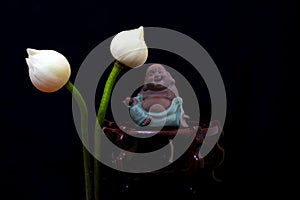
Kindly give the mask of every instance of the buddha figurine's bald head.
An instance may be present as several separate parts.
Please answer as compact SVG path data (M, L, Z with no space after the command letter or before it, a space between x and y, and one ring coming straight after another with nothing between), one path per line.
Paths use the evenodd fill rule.
M168 71L160 64L154 64L150 66L149 66L146 72L145 79L145 84L151 87L152 84L152 86L154 85L158 90L159 86L163 86L167 88L168 88L174 92L175 96L178 96L178 92L176 87L175 86L175 81Z
M167 70L160 64L153 64L147 69L145 79L145 83L152 83L159 84L163 85L167 87L172 84L175 84L175 81Z

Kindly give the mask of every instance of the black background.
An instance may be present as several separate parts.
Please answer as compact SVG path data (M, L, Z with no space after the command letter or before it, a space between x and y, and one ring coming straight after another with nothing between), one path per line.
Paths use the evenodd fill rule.
M30 82L26 62L26 48L45 49L53 49L62 53L68 58L72 68L71 80L75 79L77 71L84 59L93 48L107 38L121 31L136 28L142 25L146 27L164 27L179 31L193 38L205 48L217 65L223 78L227 94L228 108L222 143L226 153L225 161L219 174L224 182L216 184L215 191L223 196L230 195L236 196L240 188L249 194L257 195L260 191L275 194L284 190L278 188L289 185L294 173L291 167L295 159L291 155L291 140L294 108L292 104L296 96L296 91L291 92L290 88L298 81L292 78L291 68L296 65L293 61L295 41L295 34L296 3L285 1L192 1L169 2L161 1L145 1L136 3L99 1L28 1L14 0L2 4L1 9L2 40L1 55L1 118L0 199L84 199L84 188L81 147L81 142L76 132L72 116L71 97L65 89L51 94L43 93L35 89ZM271 190L267 189L271 185Z

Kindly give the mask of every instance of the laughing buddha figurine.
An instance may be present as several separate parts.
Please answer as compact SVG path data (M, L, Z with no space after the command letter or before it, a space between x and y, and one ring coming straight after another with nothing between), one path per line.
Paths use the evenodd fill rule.
M134 97L127 97L124 101L125 105L129 107L130 116L136 124L140 126L157 127L189 127L185 120L185 118L189 118L184 112L182 105L183 101L179 94L177 89L175 85L175 81L170 74L162 65L158 64L154 64L148 67L146 72L144 84L142 88L138 94Z

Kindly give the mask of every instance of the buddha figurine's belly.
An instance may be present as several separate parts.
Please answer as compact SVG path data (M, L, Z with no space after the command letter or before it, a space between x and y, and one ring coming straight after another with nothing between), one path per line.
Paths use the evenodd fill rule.
M164 97L154 96L146 98L145 98L142 103L142 106L145 111L149 112L162 112L170 107L170 106L172 102L168 99Z

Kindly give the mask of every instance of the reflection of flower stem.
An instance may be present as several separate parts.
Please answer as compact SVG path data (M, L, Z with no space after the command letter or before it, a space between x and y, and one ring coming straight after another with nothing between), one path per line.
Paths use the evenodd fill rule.
M77 103L80 109L81 119L81 139L85 142L83 143L88 144L88 113L86 104L82 96L75 86L69 81L68 82L65 87L70 91ZM85 182L86 196L86 200L92 200L92 188L91 167L91 158L89 153L85 147L83 145L83 150L84 168Z
M98 155L99 155L100 151L100 142L102 141L98 141L99 135L97 138L97 134L100 134L99 129L100 128L102 127L106 113L110 98L112 90L112 88L118 75L123 68L123 66L117 60L114 64L113 68L106 82L99 108L97 115L97 119L95 131L95 155ZM99 161L95 158L94 165L94 179L95 199L98 200L100 199L99 192L100 194L100 168L99 170L100 165Z

